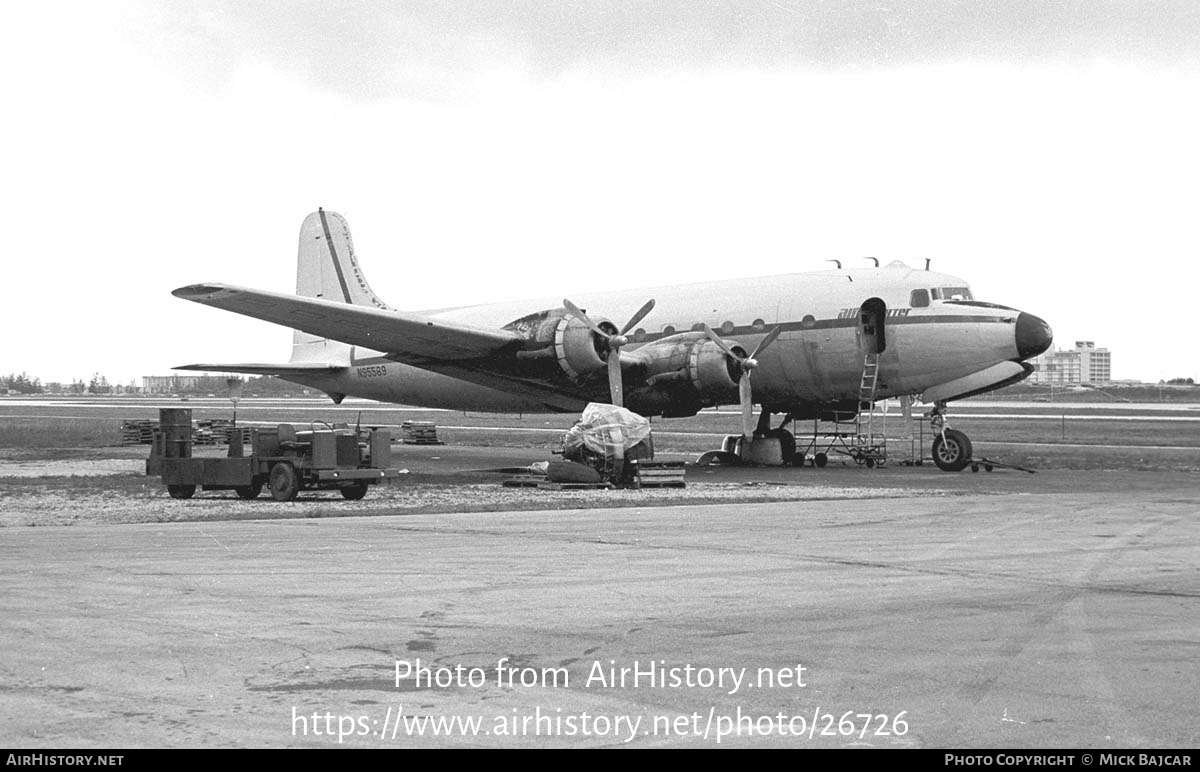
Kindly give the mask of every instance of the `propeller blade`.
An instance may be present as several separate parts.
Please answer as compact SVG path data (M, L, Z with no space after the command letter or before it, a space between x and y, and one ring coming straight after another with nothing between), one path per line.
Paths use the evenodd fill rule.
M609 353L607 365L607 371L610 389L610 400L612 404L618 407L623 407L623 386L622 373L620 362L619 352L615 350Z
M782 331L782 326L775 326L760 342L750 355L750 359L755 359L779 336Z
M623 336L636 326L655 306L655 300L650 298L626 324L621 330L619 334Z
M595 334L602 338L608 352L606 369L609 382L611 403L619 407L623 406L623 385L620 361L620 348L627 343L626 333L637 325L655 307L655 299L650 299L642 306L617 334L608 333L587 316L578 306L568 299L563 299L563 305L568 313L579 319Z
M563 306L573 315L579 319L595 333L601 336L607 340L611 336L601 328L594 322L580 309L568 299L563 299Z
M734 352L712 329L709 325L703 323L703 329L709 339L713 341L728 356L736 361L740 362L743 358Z
M753 401L750 380L750 374L748 370L739 380L739 394L741 406L743 435L746 441L752 441L754 434L755 424L753 414Z

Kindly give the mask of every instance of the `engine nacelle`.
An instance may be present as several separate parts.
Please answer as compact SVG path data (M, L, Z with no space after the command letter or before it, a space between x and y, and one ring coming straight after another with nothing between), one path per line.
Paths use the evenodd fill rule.
M741 372L737 365L717 344L705 337L691 346L688 354L687 375L693 387L703 400L721 401L731 396L737 401L738 382ZM732 341L725 341L728 346L740 356L746 356L743 348Z
M638 349L633 353L644 367L647 383L652 389L671 393L675 399L685 398L691 404L717 404L722 402L737 401L738 383L741 374L738 365L701 332L688 332L662 339ZM730 348L742 355L743 349L733 341L725 341Z
M553 337L553 351L558 364L567 375L574 378L605 368L610 351L586 324L576 317L569 315L560 318L555 327ZM595 319L597 326L611 334L615 334L619 331L612 322L606 319Z
M573 380L606 367L609 350L602 340L581 320L569 314L563 309L552 309L531 314L514 321L503 328L520 333L529 341L527 348L518 353L518 357L527 360L554 360L560 369ZM617 330L612 321L602 318L596 322L599 327L607 332L615 334Z

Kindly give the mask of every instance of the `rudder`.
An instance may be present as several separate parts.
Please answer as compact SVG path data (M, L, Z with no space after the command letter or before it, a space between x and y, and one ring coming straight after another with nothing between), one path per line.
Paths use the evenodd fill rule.
M392 310L369 286L356 257L348 224L340 214L319 209L304 220L300 234L298 253L297 295L320 298L357 305L371 306L385 310Z
M296 295L388 310L393 310L378 297L368 284L355 254L348 224L340 214L320 209L304 219L299 236ZM348 357L349 347L342 343L296 331L294 335L292 362L328 361L335 352Z

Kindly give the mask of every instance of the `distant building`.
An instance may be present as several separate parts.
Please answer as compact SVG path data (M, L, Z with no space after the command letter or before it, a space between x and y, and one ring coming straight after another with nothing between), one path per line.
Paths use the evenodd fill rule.
M1035 371L1029 378L1029 383L1046 384L1107 384L1111 382L1111 354L1106 348L1096 348L1094 341L1076 341L1074 349L1048 352L1034 359Z
M170 394L192 389L196 387L200 376L182 375L173 375L169 376L142 376L143 389L143 393L152 394Z

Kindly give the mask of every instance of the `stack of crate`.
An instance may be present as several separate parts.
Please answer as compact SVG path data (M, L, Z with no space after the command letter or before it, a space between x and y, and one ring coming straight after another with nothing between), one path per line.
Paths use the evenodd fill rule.
M644 488L685 487L685 462L658 462L639 460L634 480L635 487Z
M232 420L217 418L215 419L200 419L193 422L193 444L198 445L207 445L228 444L229 431L232 426Z
M436 424L432 422L416 421L406 421L401 425L402 435L402 442L406 444L429 445L438 445L443 444L437 437Z
M155 420L122 420L121 425L121 445L152 444L154 432L159 428L159 422Z

